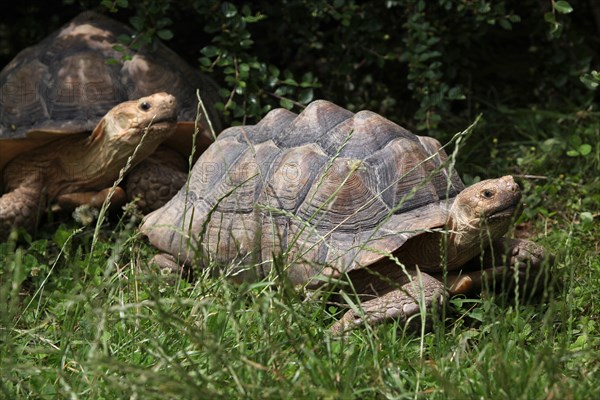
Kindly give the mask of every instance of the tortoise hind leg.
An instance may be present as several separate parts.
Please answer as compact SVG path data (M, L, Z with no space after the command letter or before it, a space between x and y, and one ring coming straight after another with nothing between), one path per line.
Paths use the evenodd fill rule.
M41 179L31 178L26 180L13 190L4 194L0 198L0 240L5 241L13 228L22 228L31 233L37 226L40 217L46 203L46 197Z
M334 334L341 334L365 324L375 325L397 319L403 325L407 323L412 325L414 317L418 316L423 309L427 314L442 306L445 299L446 292L441 282L428 274L415 272L412 276L410 281L400 286L370 300L362 301L358 310L350 309L337 322L332 325L331 330ZM428 314L428 323L431 320Z
M128 175L125 190L130 201L137 200L138 207L145 214L161 207L174 196L185 183L187 176L188 168L186 160L176 151L167 147L162 145L152 154L133 169Z

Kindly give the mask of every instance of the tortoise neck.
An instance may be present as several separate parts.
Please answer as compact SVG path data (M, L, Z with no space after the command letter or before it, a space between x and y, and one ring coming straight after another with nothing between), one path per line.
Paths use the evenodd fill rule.
M106 140L91 142L88 137L84 136L77 139L77 142L72 146L67 143L68 149L63 158L63 165L71 171L70 175L70 179L81 180L88 182L94 181L101 176L118 174L118 169L114 170L107 161L111 155L106 145ZM66 154L69 154L68 158Z
M86 134L75 138L67 138L48 144L53 147L52 152L58 155L58 159L51 163L52 167L45 173L51 198L64 193L72 193L84 190L100 190L112 185L119 175L119 171L125 166L129 152L125 151L119 152L115 146L111 146L108 140L104 138L92 142ZM45 152L49 151L46 147Z
M471 222L459 218L455 219L451 217L449 226L450 232L448 237L449 263L456 266L461 266L481 253L484 248L488 247L492 238L488 230L482 229L479 225L475 225Z

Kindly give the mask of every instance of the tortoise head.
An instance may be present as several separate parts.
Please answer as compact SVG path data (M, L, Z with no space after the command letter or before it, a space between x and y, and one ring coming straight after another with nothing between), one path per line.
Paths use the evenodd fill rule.
M520 212L519 207L521 196L520 188L511 175L498 178L481 181L465 189L459 193L454 202L450 211L450 217L452 221L452 229L460 235L471 237L476 235L481 237L482 233L493 239L503 236L507 231L514 218Z
M166 139L174 132L177 122L177 105L175 97L169 94L162 92L135 100L121 103L110 110L96 127L90 137L90 141L92 145L100 144L109 148L113 148L117 151L127 153L142 143L142 147L156 148L156 146Z

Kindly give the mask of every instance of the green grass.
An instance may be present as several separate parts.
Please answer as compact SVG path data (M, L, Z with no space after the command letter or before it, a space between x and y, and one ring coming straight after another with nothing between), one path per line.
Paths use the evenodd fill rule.
M424 398L599 399L600 337L598 329L600 272L597 250L598 224L574 221L537 239L558 254L554 275L559 284L540 301L526 304L487 295L480 299L454 299L444 321L436 324L433 331L422 336L392 324L356 331L344 339L332 337L327 328L334 321L329 308L320 301L302 301L303 295L280 291L266 282L236 286L223 279L205 276L191 283L165 276L147 266L152 251L133 231L127 216L118 224L101 228L98 242L92 247L94 229L59 227L50 240L38 240L26 245L0 244L3 259L0 278L1 368L0 395L7 399L21 398L152 399L213 398Z
M595 143L594 151L586 156L564 157L570 146L568 140L532 149L532 140L500 149L487 169L543 177L521 181L527 207L521 219L535 240L557 255L552 285L538 301L517 301L508 296L484 295L480 298L452 298L441 321L435 323L432 332L420 334L393 323L355 331L346 338L333 337L328 329L338 315L322 300L306 300L306 294L266 282L237 286L220 277L200 276L192 283L163 274L147 265L154 251L136 232L138 217L127 214L120 220L84 228L48 225L32 239L25 235L20 242L0 243L0 399L176 399L251 398L262 399L331 398L384 399L600 399L600 303L600 278L598 208L600 201L600 152L596 137L600 123L600 117L592 124L565 126L548 121L547 136L574 129L586 142ZM530 123L521 117L521 127Z

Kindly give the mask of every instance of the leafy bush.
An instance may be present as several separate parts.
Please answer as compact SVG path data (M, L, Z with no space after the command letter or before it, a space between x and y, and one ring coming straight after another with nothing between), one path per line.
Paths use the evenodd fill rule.
M188 0L176 4L166 0L80 0L79 5L85 8L96 7L132 24L138 32L137 43L156 37L167 41L193 63L212 74L221 86L222 103L219 107L232 123L253 123L273 107L299 108L316 98L326 98L354 110L371 109L416 130L446 138L480 113L497 117L497 107L549 109L560 107L584 110L594 98L593 88L598 84L597 74L592 67L598 56L594 40L598 30L593 19L595 4L584 1L536 1L391 0L384 2L364 2L353 0L284 0L280 2L256 1ZM10 39L23 31L5 22L6 30L0 34ZM62 11L63 19L75 13L72 8ZM518 138L517 132L505 132L509 139ZM69 5L75 0L63 0ZM48 6L56 14L56 7Z

